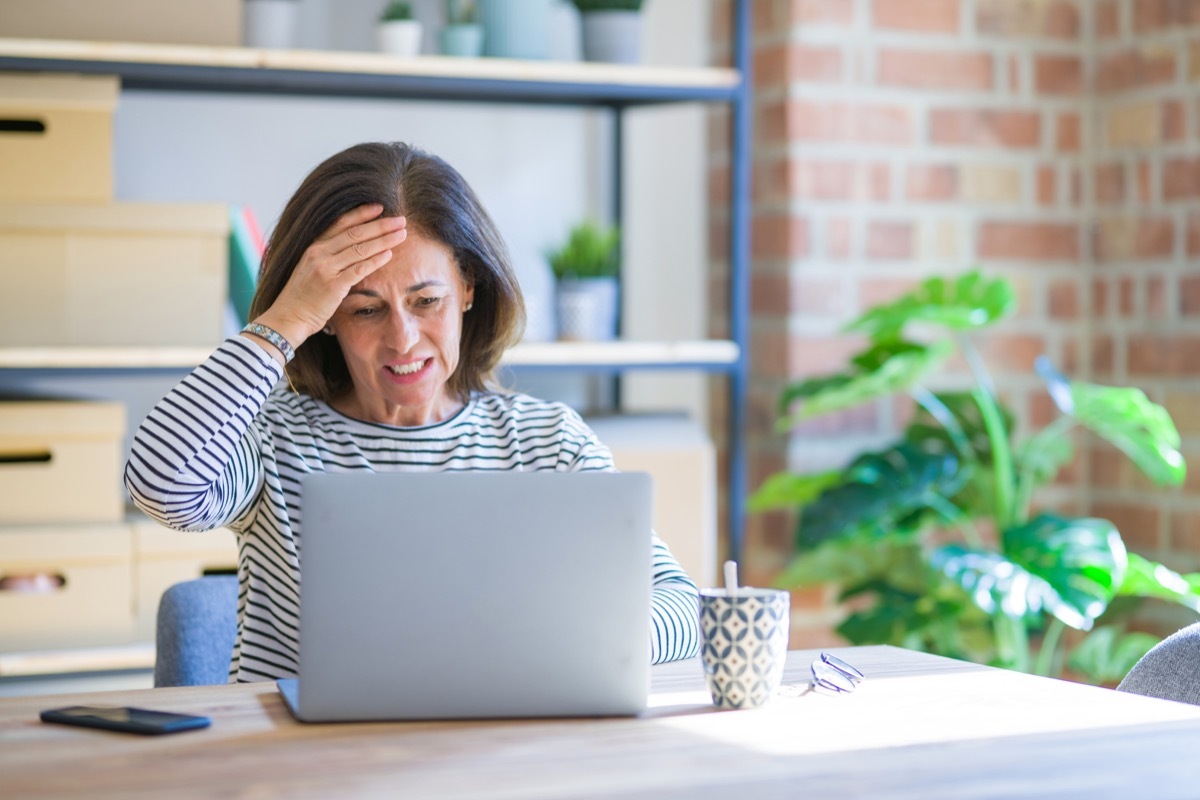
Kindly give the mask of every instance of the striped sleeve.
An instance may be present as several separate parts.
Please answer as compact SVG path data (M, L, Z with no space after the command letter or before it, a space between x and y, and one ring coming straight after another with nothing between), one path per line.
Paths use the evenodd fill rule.
M678 562L662 539L653 533L651 619L651 663L655 664L693 657L699 653L698 612L698 589L694 582ZM614 470L615 466L610 451L572 410L568 416L566 441L579 443L571 452L573 458L569 468L576 471L601 470Z
M231 337L176 386L149 413L135 433L125 471L125 484L135 504L158 522L180 530L207 530L227 524L242 515L264 485L259 445L251 424L282 374L282 367L260 348L240 337Z

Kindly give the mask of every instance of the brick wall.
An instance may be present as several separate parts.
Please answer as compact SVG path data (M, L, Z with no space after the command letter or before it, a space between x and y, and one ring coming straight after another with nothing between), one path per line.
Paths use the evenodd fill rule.
M751 487L787 463L799 471L841 465L852 455L890 439L907 412L904 402L889 402L813 422L785 437L773 431L778 393L789 380L839 369L859 344L837 333L846 320L929 274L951 274L975 265L1013 279L1020 298L1016 317L980 342L1006 399L1026 424L1048 420L1052 409L1032 371L1033 358L1044 352L1070 376L1140 386L1171 410L1186 437L1199 431L1200 363L1200 270L1188 268L1187 258L1200 252L1200 92L1187 85L1200 75L1200 2L1176 0L754 0L753 294L749 431ZM1043 499L1069 511L1088 510L1114 519L1137 548L1180 568L1200 569L1200 493L1200 449L1188 453L1198 466L1188 492L1152 492L1105 448L1085 450L1065 481ZM793 519L782 514L750 516L742 569L748 580L766 584L790 557ZM822 591L795 596L793 645L825 643L838 614ZM716 113L712 125L713 254L724 253L727 181L725 116ZM729 0L713 0L716 62L728 62ZM714 308L720 308L725 265L714 266Z

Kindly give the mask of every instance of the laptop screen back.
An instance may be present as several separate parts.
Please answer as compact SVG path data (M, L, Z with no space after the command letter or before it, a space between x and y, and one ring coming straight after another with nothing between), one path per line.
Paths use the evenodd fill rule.
M632 714L644 709L648 686L652 490L650 476L637 473L470 473L330 473L309 475L302 483L301 592L299 716L308 720L425 719Z

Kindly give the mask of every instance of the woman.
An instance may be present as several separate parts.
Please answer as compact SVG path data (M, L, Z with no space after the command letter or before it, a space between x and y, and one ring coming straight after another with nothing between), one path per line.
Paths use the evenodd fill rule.
M190 531L230 526L239 537L239 627L229 678L238 681L268 680L295 674L297 668L300 524L297 495L301 475L326 470L613 470L612 456L571 408L493 389L493 374L503 352L520 338L524 323L524 302L495 225L461 176L444 161L402 143L356 145L328 159L308 176L285 207L266 252L249 326L226 342L157 404L137 430L125 472L126 486L137 505L163 524ZM662 542L654 535L651 656L654 663L695 655L697 589Z

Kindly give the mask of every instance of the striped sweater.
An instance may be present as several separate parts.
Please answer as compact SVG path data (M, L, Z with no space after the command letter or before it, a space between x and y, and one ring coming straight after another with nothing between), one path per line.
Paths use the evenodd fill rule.
M313 398L288 391L279 364L255 344L236 336L225 342L156 405L137 429L125 471L125 484L136 505L160 523L181 530L208 530L226 525L238 534L239 558L238 633L230 670L230 681L271 680L298 672L299 542L298 486L302 475L322 471L558 470L614 470L610 452L570 407L517 394L486 393L473 396L461 411L444 422L418 428L401 428L350 419ZM653 535L652 563L651 656L654 663L689 657L697 653L696 587L658 537Z

